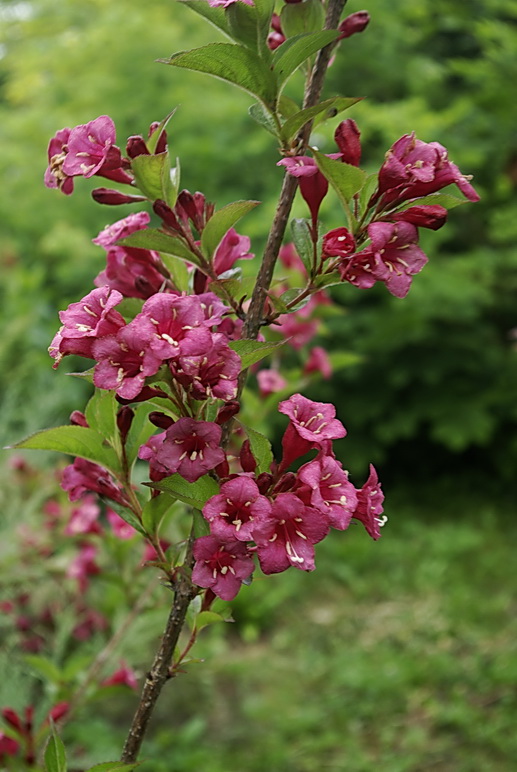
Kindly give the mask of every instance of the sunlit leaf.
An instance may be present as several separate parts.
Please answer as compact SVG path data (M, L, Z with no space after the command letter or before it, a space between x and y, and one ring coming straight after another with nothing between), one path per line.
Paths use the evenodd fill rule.
M98 464L110 470L116 474L120 473L120 462L114 450L106 444L102 435L93 429L79 426L61 426L38 432L15 444L11 447L30 449L54 451L81 457Z
M207 257L211 257L224 235L243 216L257 206L261 202L250 200L246 201L237 201L229 204L214 213L207 223L203 231L201 239L201 245L204 252Z

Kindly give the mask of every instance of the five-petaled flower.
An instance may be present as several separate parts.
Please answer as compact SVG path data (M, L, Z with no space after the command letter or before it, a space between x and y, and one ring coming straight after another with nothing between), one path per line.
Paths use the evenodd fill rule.
M192 581L200 587L209 588L217 595L224 600L232 600L239 592L242 582L250 577L254 569L254 562L245 543L235 540L222 540L213 534L198 538L195 542L193 548L193 555L196 561L192 574Z

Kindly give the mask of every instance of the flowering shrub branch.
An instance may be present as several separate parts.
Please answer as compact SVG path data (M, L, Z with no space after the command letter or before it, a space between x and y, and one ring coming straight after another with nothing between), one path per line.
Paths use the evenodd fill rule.
M356 489L335 453L332 442L347 435L333 405L292 394L280 370L283 344L301 352L318 331L318 310L332 303L326 289L343 281L365 290L380 282L396 297L403 298L428 259L418 245L418 227L436 230L445 224L448 209L464 201L440 190L453 183L470 202L479 196L437 142L424 143L411 132L395 142L376 176L362 171L360 130L352 118L341 121L335 131L336 152L325 154L310 146L312 122L334 116L358 102L358 98L335 97L320 101L325 74L338 45L366 28L370 16L362 10L339 21L346 0L287 2L278 16L272 0L182 0L222 30L231 41L175 54L164 63L217 76L254 95L250 116L277 139L285 172L278 203L257 276L237 265L253 258L250 239L234 230L239 220L257 207L257 201L236 201L216 210L203 194L180 189L179 166L172 166L166 128L173 115L150 125L148 136L130 136L123 151L117 146L114 122L104 115L84 125L61 129L50 142L45 184L70 196L77 177L104 177L122 188L95 188L92 198L105 205L148 203L159 225L155 228L148 213L140 210L106 228L93 241L106 251L106 268L94 280L95 289L60 313L61 325L48 350L56 367L72 353L95 362L84 374L96 390L84 413L75 410L69 426L46 430L18 443L18 447L58 450L77 457L63 472L62 485L74 502L97 493L149 545L148 565L158 568L175 597L161 644L146 680L120 760L128 766L136 762L155 704L165 683L182 669L201 629L225 618L211 610L215 598L230 602L251 580L257 564L266 576L293 568L311 572L315 567L315 546L333 530L346 530L354 519L376 540L384 523L383 494L373 465L365 484ZM245 388L247 373L270 355L273 365L256 373L261 397L287 392L277 408L289 420L282 439L282 456L275 460L269 439L243 419L254 392ZM325 232L318 212L331 186L343 205L344 225ZM314 347L304 361L303 374L332 375L332 363L322 347ZM284 84L299 67L305 71L306 83L302 105L283 97ZM311 217L291 221L292 243L283 244L296 191L300 191ZM297 277L295 286L273 280L277 259ZM77 576L94 573L94 552L83 551ZM132 473L135 463L147 470L147 483L136 485ZM179 643L188 613L194 619L184 647ZM182 537L170 544L167 528L173 520ZM190 517L178 520L179 504L185 506Z

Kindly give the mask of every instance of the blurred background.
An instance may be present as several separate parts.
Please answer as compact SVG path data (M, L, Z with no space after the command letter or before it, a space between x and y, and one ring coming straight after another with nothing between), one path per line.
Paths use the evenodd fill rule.
M236 623L229 629L209 631L200 646L207 662L176 681L163 701L144 771L270 772L443 770L447 772L515 769L516 682L515 571L517 436L517 99L517 2L513 0L413 0L367 0L372 20L366 32L344 41L326 80L325 95L367 96L346 114L361 126L364 168L375 172L392 142L413 129L423 141L439 141L464 174L472 174L482 202L453 210L443 231L421 234L429 262L404 301L390 296L383 285L366 291L341 286L331 291L343 313L326 318L318 344L331 351L357 354L356 362L305 392L312 398L335 403L349 435L341 444L342 457L357 487L366 479L369 461L376 465L385 490L389 522L377 544L357 527L321 543L316 575L294 572L253 583L233 604ZM46 350L59 324L57 312L86 294L104 263L104 252L90 241L107 224L132 211L98 206L89 195L99 181L80 180L71 198L43 187L47 142L59 128L85 123L106 112L116 121L119 145L177 107L169 132L169 146L181 159L183 187L204 192L219 207L238 198L255 198L264 202L243 225L259 255L282 181L275 142L248 117L249 97L225 83L155 63L159 58L218 39L218 34L188 9L170 0L42 0L7 2L0 2L0 257L2 273L0 288L0 440L7 445L34 430L63 422L87 399L87 385L53 369ZM115 695L67 726L68 738L91 764L117 755L130 712L131 697ZM6 460L2 473L3 540L21 518L38 530L38 500L33 482L25 487ZM143 674L165 615L162 607L139 632L150 648L126 642L125 656ZM18 700L34 671L20 659L18 683L0 701ZM343 224L339 207L330 194L321 215L329 229ZM317 128L316 145L332 153L335 123ZM99 591L98 603L121 603ZM9 549L12 571L21 569ZM348 13L364 9L350 1ZM307 216L299 201L295 213Z

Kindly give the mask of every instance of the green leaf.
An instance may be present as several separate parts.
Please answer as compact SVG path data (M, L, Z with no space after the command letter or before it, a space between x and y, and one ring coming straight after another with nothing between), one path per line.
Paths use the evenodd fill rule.
M134 417L130 429L126 438L125 449L126 447L126 456L128 464L131 467L137 457L139 448L156 432L156 428L148 419L149 414L156 409L156 405L150 402L138 403L133 407L134 413Z
M130 525L139 533L146 536L146 532L141 523L132 510L110 499L104 498L106 505L115 511L124 521Z
M340 161L329 158L325 155L317 151L313 151L314 156L319 169L335 189L342 201L347 205L350 200L362 187L367 176L365 172L357 167Z
M174 256L195 264L199 262L198 258L193 254L183 241L176 237L165 233L158 229L150 228L146 228L135 232L129 236L116 242L118 245L134 247L156 251Z
M67 772L66 752L62 741L53 728L53 732L47 743L44 755L45 765L47 772Z
M168 60L160 60L167 64L209 74L232 83L257 97L267 105L272 107L276 104L277 92L277 86L275 77L270 69L257 54L244 46L225 43L213 43L203 47L175 54Z
M262 103L258 102L250 106L248 112L253 119L270 133L276 137L278 136L278 132L277 127L270 112L266 109Z
M362 97L352 98L338 97L334 97L311 107L299 111L295 114L288 118L282 127L282 136L286 142L291 142L296 136L301 128L308 122L319 116L323 120L334 117L339 113L347 109L358 102L361 101Z
M142 514L142 523L146 532L153 534L157 532L163 519L169 510L174 506L175 502L167 495L159 495L150 499L144 507Z
M236 222L248 212L257 206L261 202L244 200L234 202L227 205L214 213L204 228L201 239L201 246L205 255L211 257L225 234Z
M237 301L240 302L245 297L250 297L256 282L256 277L246 277L242 279L223 279L211 282L209 290L215 294L223 300L227 301L228 294Z
M162 261L169 273L176 288L182 292L188 292L190 275L185 260L163 252L160 252L160 256Z
M217 623L224 622L228 621L224 617L217 613L212 611L201 611L197 616L195 623L196 629L199 631L210 625Z
M101 465L116 474L120 473L120 462L114 450L106 444L103 437L94 429L78 426L62 426L40 431L11 446L15 448L21 448L54 451L81 457Z
M144 300L139 298L124 298L117 306L117 311L119 311L127 323L132 320L141 312Z
M196 509L201 510L208 499L215 495L219 492L219 486L215 480L207 475L200 478L195 483L190 483L178 474L175 474L155 483L145 483L150 487L169 493L179 500Z
M243 370L248 368L253 364L261 360L279 348L284 345L284 341L275 343L271 342L263 342L252 340L238 340L229 342L229 347L240 356Z
M399 207L396 211L403 211L413 206L430 205L439 205L449 210L467 203L469 203L468 199L455 196L449 194L437 193L420 198L405 202L403 206Z
M314 249L309 221L305 219L293 219L291 222L291 231L295 248L305 267L309 276L313 274L313 259Z
M111 762L106 762L98 764L85 771L88 772L130 772L135 769L139 766L141 762L127 763L127 764L120 761L115 761Z
M316 278L315 282L316 286L321 287L328 287L341 284L343 283L343 279L338 271L333 271L333 272L326 274Z
M208 522L203 516L200 510L194 508L193 519L193 527L194 537L197 538L210 534L210 527Z
M283 7L281 13L281 24L285 35L289 38L305 33L317 32L323 28L325 19L325 14L321 0L304 0L304 2L294 3L286 3Z
M374 173L367 176L361 189L359 195L359 201L360 211L364 212L367 206L370 199L377 187L378 183L378 175Z
M276 49L273 55L273 71L277 76L280 89L290 76L305 60L325 46L337 39L340 34L338 30L324 30L320 32L306 33L289 38L280 46Z
M85 414L89 427L99 432L105 439L109 441L112 445L119 440L119 434L116 419L118 404L115 397L115 392L102 389L96 389L85 409Z
M153 132L146 142L147 148L152 155L155 152L158 141L162 133L167 126L170 120L176 111L176 107L160 123Z
M289 305L302 294L304 288L292 288L285 291L280 297L281 301L285 304L289 313L301 310L303 308L310 302L312 296L307 295L294 305Z
M23 659L32 669L36 671L48 681L54 685L57 685L61 683L63 679L63 675L60 669L54 662L47 658L39 655L26 655Z
M131 167L138 187L142 193L152 201L159 199L163 200L170 206L174 206L176 197L171 181L170 170L170 160L168 152L164 152L156 155L141 155L131 160Z
M260 473L270 471L271 464L274 460L271 443L266 436L248 426L242 425L249 439L251 451L257 462L257 472Z
M211 7L206 0L180 0L181 3L187 6L200 15L209 21L209 22L222 31L229 37L231 37L229 30L225 9L221 7Z
M298 104L292 99L284 94L282 94L278 101L278 109L281 115L286 119L291 117L300 111Z

